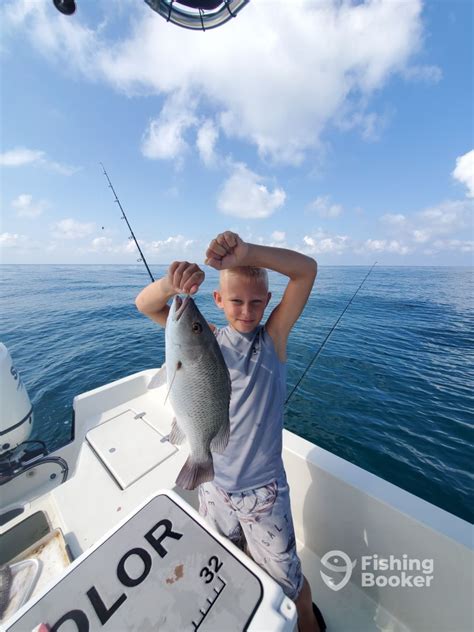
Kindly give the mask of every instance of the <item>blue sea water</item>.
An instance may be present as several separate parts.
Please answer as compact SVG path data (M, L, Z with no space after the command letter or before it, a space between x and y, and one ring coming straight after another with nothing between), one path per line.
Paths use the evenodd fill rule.
M376 266L287 405L284 425L295 433L454 514L473 522L472 383L474 356L473 312L474 276L471 268ZM50 449L56 449L70 438L73 396L140 370L160 366L164 361L164 331L136 311L134 298L149 280L142 266L114 265L4 265L0 267L2 305L0 338L7 346L26 385L35 410L34 436L46 440ZM368 267L321 267L308 304L290 336L288 358L288 393L296 383L365 275ZM226 323L211 298L218 274L210 270L196 300L207 319L221 327ZM284 292L285 277L272 273L270 279L273 295L267 315ZM156 279L165 273L166 266L151 266Z

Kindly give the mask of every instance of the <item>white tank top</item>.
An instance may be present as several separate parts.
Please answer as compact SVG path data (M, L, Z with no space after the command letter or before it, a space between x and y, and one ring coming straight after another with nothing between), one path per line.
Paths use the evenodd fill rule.
M242 491L262 486L279 477L283 471L282 450L283 412L286 393L286 363L280 361L270 336L262 324L250 333L242 334L229 325L215 333L230 373L232 388L230 404L230 437L228 445L222 455L213 454L215 475L214 483L228 492Z

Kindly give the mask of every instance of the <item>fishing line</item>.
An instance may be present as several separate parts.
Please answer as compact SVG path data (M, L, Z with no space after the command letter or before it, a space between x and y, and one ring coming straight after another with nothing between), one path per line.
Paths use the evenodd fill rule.
M120 218L125 220L130 231L131 237L128 239L133 239L137 247L140 254L140 258L136 261L141 262L142 260L147 270L152 282L155 280L146 261L145 257L141 249L133 231L122 206L115 191L108 175L103 164L99 163L102 167L104 174L108 181L109 186L111 189L115 197L115 201L119 206L122 213L122 218Z
M360 289L370 274L377 263L377 260L372 266L367 274L362 281L359 286L356 290L340 315L332 327L307 367L287 398L284 405L286 406L294 393L305 376L307 372L321 352L329 338L344 314L354 299Z
M182 365L181 361L178 361L177 366L173 375L173 377L167 393L164 402L164 406L166 403L169 395L176 376L177 372L181 367Z

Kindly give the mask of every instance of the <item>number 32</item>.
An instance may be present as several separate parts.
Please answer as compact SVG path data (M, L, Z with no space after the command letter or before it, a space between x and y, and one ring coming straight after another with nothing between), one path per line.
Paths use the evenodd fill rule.
M220 562L216 556L211 556L208 562L208 566L203 567L200 572L200 576L204 579L207 584L211 582L214 578L214 574L218 572L222 566L224 562Z

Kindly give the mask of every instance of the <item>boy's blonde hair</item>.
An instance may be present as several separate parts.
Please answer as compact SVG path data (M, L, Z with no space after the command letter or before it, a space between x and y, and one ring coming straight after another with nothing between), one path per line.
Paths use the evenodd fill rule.
M220 282L222 285L222 280L228 276L231 275L244 277L256 281L263 281L265 285L267 292L268 290L268 274L266 269L257 267L247 266L237 266L232 268L228 268L220 271Z

